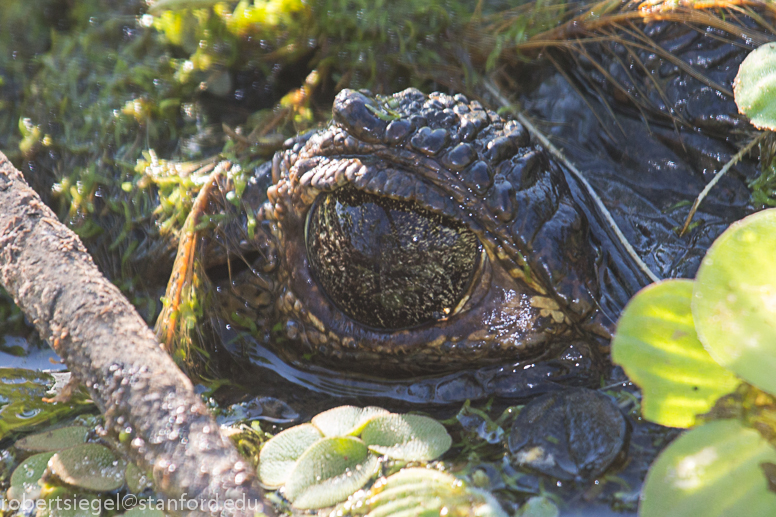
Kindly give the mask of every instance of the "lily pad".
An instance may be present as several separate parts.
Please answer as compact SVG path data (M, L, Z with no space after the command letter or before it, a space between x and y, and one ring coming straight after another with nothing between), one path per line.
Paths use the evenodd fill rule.
M388 414L389 412L382 408L371 406L363 408L352 406L340 406L316 415L310 422L316 427L326 436L352 436L359 435L370 418L380 414Z
M56 451L76 446L84 443L89 432L89 428L82 426L70 426L31 435L21 439L15 442L15 447L26 451L39 452Z
M346 499L365 485L378 470L379 462L377 457L369 453L367 446L362 440L352 437L329 437L320 440L310 447L298 460L285 485L285 495L297 509L315 509L330 506Z
M676 517L694 515L701 515L705 517L766 517L776 514L776 493L770 491L761 465L776 462L776 450L756 430L743 426L738 420L721 420L709 423L685 433L663 451L649 471L644 489L639 513L640 517Z
M695 425L696 415L708 412L718 398L733 391L740 382L732 373L719 365L703 347L697 336L691 308L693 282L689 280L667 280L645 287L628 303L620 318L612 344L612 360L623 367L628 376L643 390L642 413L646 419L665 426L686 428Z
M735 101L740 113L746 115L755 127L762 129L766 128L772 130L776 129L776 77L776 43L768 43L761 46L749 54L740 65L738 73L733 83Z
M750 216L730 226L713 244L700 266L693 290L692 310L699 338L714 359L743 379L772 394L776 394L776 325L776 236L776 210L766 210Z
M389 413L376 416L369 420L363 430L361 436L370 449L394 459L410 461L429 461L437 458L446 452L452 444L452 440L443 425L431 418L419 415L404 415Z
M261 482L270 487L278 487L283 485L287 480L298 460L306 450L316 442L323 438L321 431L312 425L304 424L287 429L275 436L264 445L260 452L258 473Z
M125 462L117 458L113 452L105 446L90 443L64 450L55 454L48 463L53 474L66 484L87 490L98 492L105 492L119 489L125 483L124 473L126 466Z
M9 499L15 500L32 499L37 499L40 495L41 488L38 483L47 467L49 460L54 454L52 451L31 456L24 461L16 468L11 476L10 483L10 487L7 493Z
M363 497L363 503L368 512L366 517L379 517L398 516L407 517L434 516L438 517L444 508L448 517L473 515L483 517L507 517L491 494L468 486L461 480L449 474L430 469L412 468L403 470L374 485Z

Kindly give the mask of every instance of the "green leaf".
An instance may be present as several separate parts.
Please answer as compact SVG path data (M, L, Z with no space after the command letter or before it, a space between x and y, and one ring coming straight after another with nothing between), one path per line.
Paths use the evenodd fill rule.
M730 226L714 243L701 263L694 286L692 308L699 338L714 359L743 379L772 394L776 393L776 300L776 210L766 210L750 216Z
M404 415L389 413L376 416L369 420L364 428L361 436L370 449L394 459L410 461L429 461L435 459L443 454L450 448L452 441L444 426L432 418L419 415Z
M140 493L153 485L149 476L133 463L129 463L125 471L125 478L128 491L135 494Z
M124 472L126 468L125 462L117 458L111 450L104 446L97 444L89 443L60 451L53 456L49 462L52 473L65 483L69 485L97 492L111 491L116 490L124 484Z
M285 484L298 460L309 447L324 437L319 429L310 424L304 424L287 429L270 439L261 449L259 460L259 477L261 482L271 487L278 487Z
M464 494L465 490L463 481L449 474L428 468L408 468L401 471L389 477L381 484L377 484L369 491L373 494L368 499L368 503L374 512L379 508L391 507L394 501L405 499L411 496L434 497L445 495L452 496ZM378 510L374 517L378 517L384 513L390 513L385 510Z
M310 422L315 426L326 436L355 436L360 434L364 426L373 416L380 414L388 414L389 412L382 408L371 406L363 408L352 406L341 406L316 415Z
M53 451L34 455L28 458L17 467L12 474L10 480L10 487L7 494L10 499L15 500L21 500L25 499L29 500L38 498L40 494L41 488L38 482L42 476L47 466L50 459L54 454Z
M628 376L643 390L642 413L646 419L662 425L676 427L690 427L694 425L696 415L708 412L718 398L733 391L740 382L734 375L716 363L698 340L691 311L693 282L689 280L668 280L645 287L628 303L620 318L612 344L612 360L623 367Z
M379 466L378 458L370 453L362 440L352 437L331 437L321 439L309 448L298 460L285 485L285 495L297 509L314 509L327 507L344 500L361 488L377 473Z
M756 128L772 130L776 128L776 99L774 95L776 91L776 43L768 43L761 46L749 54L740 66L738 73L733 83L735 101L740 113L745 114Z
M449 474L430 469L420 468L410 468L401 471L374 485L363 497L363 505L369 512L366 517L401 517L439 516L442 509L446 508L448 517L468 516L472 515L482 517L507 517L492 494L468 486L461 480ZM352 507L357 507L359 502L355 501Z
M81 426L71 426L52 430L28 436L15 442L15 447L27 451L39 452L60 450L83 444L86 440L89 428Z
M736 420L719 420L702 426L685 433L664 450L650 469L642 495L642 500L639 513L640 517L687 517L692 516L715 517L764 517L776 514L776 493L770 492L761 464L776 462L776 450L756 431L743 425Z
M558 517L560 514L559 510L555 504L549 499L543 496L535 496L528 499L525 503L519 510L516 517Z

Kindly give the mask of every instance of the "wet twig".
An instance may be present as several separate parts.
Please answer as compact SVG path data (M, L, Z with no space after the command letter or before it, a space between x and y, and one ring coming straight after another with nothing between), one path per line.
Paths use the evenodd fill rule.
M105 416L105 429L128 437L127 453L140 468L152 474L156 489L171 502L182 502L176 509L188 515L225 515L245 517L257 514L273 515L272 509L263 502L263 493L248 462L240 457L229 440L220 433L219 427L193 388L192 383L161 348L149 327L118 289L101 274L78 237L60 222L4 156L0 153L0 281L40 334L64 360L73 375L87 388L89 395Z
M754 138L743 148L727 162L701 192L696 199L691 208L684 224L680 232L680 236L684 235L688 229L695 214L700 204L703 200L722 177L727 173L729 169L737 163L757 145L769 132L765 131Z

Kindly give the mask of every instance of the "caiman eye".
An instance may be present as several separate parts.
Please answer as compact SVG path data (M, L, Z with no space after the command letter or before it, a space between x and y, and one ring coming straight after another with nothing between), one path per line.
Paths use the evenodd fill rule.
M431 212L412 202L395 200L344 187L334 192L319 195L308 216L306 231L307 255L315 277L331 301L353 320L372 328L396 330L443 319L455 312L468 290L477 269L481 250L478 238L462 224L448 217Z

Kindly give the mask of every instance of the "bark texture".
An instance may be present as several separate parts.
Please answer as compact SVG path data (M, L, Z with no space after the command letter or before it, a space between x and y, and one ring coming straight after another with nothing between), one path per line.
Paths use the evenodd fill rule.
M221 436L218 426L194 390L191 382L160 347L152 331L118 289L101 274L77 236L58 221L55 215L26 183L21 173L0 152L0 280L41 335L64 360L75 377L83 383L106 418L106 428L116 433L125 432L131 436L129 454L140 467L152 472L156 487L167 499L204 502L191 512L183 507L185 513L196 515L217 514L240 516L262 513L272 516L272 509L262 502L262 491L249 464L240 457L227 438Z

